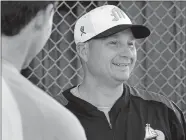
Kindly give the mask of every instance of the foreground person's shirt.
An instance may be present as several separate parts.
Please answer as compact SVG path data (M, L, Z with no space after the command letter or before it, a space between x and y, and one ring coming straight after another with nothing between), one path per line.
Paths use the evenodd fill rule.
M152 138L157 136L155 130L159 132L162 135L159 137L165 138L165 140L186 140L186 126L184 118L182 113L178 107L164 96L158 94L136 89L125 84L123 94L116 102L109 112L110 125L104 113L91 104L77 97L78 94L73 93L77 87L69 89L64 92L56 98L60 103L64 99L63 95L68 101L66 107L70 110L77 116L84 128L87 136L87 140L143 140L146 138Z
M12 65L5 61L2 61L2 136L3 140L86 140L86 137L83 128L76 117L69 111L58 103L48 95L34 85L19 73Z

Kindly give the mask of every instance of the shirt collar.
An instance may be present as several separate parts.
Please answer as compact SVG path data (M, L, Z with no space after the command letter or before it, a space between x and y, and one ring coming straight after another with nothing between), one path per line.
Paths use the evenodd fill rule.
M63 95L68 101L67 108L74 112L79 113L82 115L94 115L92 116L99 115L100 111L94 106L86 101L79 98L73 95L71 92L72 89L76 87L72 87L64 92ZM124 110L128 110L129 106L130 94L130 89L128 85L124 84L123 93L121 97L117 100L111 109L110 112L113 112L113 114L117 114L120 111Z

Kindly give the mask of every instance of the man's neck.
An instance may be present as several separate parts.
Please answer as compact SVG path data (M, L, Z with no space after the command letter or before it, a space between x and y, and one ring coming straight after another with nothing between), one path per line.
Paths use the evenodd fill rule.
M22 40L18 37L4 37L3 35L2 40L2 59L10 63L11 64L19 71L21 70L27 54L28 48L27 42L28 44L28 42Z
M81 98L97 107L112 107L113 105L120 96L122 95L123 91L123 84L122 84L115 86L111 86L104 84L106 83L100 83L102 82L98 81L91 79L92 80L88 79L85 78L81 85L79 87L79 93L81 97Z

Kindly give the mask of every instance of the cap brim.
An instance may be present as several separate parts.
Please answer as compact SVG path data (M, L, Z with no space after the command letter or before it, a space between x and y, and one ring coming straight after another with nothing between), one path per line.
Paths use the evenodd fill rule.
M139 39L147 37L150 35L150 31L146 26L140 25L116 25L118 26L114 26L114 27L107 30L95 36L94 38L102 38L107 37L114 34L129 28L131 28L133 34L136 39Z

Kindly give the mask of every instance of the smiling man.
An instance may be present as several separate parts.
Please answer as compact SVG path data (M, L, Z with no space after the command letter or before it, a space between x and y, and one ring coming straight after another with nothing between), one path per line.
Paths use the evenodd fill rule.
M152 139L161 140L185 140L185 124L182 112L177 107L175 104L162 95L141 90L123 83L129 79L131 73L134 68L137 57L135 45L135 40L138 39L144 38L150 35L150 31L147 27L140 25L134 25L126 14L122 10L115 6L111 5L106 5L94 9L81 17L76 23L74 33L75 41L77 48L77 52L80 58L84 72L84 78L81 84L67 90L63 94L68 101L66 107L74 113L79 119L85 130L88 140L148 140ZM60 101L60 95L56 100Z

